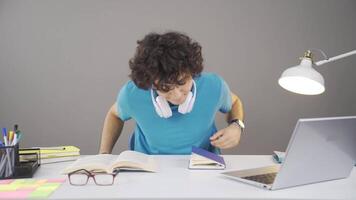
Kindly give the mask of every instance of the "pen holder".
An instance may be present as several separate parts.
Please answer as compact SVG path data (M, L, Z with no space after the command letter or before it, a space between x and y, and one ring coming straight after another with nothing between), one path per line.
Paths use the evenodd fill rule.
M25 152L29 149L19 149L19 142L14 146L4 146L0 147L0 180L3 179L29 178L33 176L37 169L40 165L40 148L32 148L30 152ZM26 153L20 153L19 154L20 150Z
M15 166L19 164L19 158L18 154L19 150L19 145L17 144L14 146L4 146L0 147L0 179L4 179L9 178L14 176L15 172Z

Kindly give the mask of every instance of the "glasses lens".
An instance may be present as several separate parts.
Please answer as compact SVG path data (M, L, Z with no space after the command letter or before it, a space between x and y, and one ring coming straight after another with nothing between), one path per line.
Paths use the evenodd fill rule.
M87 183L88 177L86 174L79 173L77 174L73 174L69 176L70 183L73 185L85 185Z
M95 177L96 184L101 185L112 185L114 181L113 175L109 174L95 174L94 179Z

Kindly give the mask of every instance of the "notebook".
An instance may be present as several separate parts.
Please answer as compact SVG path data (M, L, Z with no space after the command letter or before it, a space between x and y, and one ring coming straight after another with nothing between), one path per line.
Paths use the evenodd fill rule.
M226 166L223 157L216 154L208 151L204 149L193 146L188 168L191 169L225 169Z

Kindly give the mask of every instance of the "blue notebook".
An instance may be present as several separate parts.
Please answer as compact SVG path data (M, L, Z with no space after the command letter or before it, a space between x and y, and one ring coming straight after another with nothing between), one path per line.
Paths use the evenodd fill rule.
M225 169L226 166L223 157L208 151L204 149L193 146L190 160L189 165L189 169Z

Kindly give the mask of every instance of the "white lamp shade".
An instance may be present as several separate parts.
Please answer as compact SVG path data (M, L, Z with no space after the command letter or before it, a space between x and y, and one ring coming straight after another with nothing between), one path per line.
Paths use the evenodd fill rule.
M311 60L306 58L303 58L300 65L289 68L284 71L281 76L278 82L281 87L289 91L300 94L309 95L317 95L323 93L325 90L324 83L324 79L320 73L313 68L313 64Z

